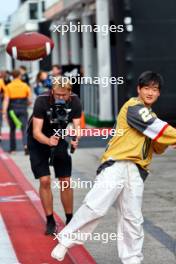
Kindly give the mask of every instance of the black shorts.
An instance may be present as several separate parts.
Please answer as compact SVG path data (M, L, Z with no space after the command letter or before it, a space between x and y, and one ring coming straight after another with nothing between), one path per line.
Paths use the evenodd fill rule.
M51 156L51 148L48 146L40 143L34 139L28 137L28 146L30 158L31 168L33 172L35 178L37 179L43 176L47 176L50 175L49 161ZM53 166L56 178L65 177L71 177L72 163L71 157L68 153L68 144L65 140L61 140L58 145L55 149L54 151Z

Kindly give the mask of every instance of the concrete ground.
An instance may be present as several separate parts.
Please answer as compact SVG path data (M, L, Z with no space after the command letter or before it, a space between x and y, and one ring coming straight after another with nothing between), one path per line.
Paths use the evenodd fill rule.
M176 150L168 149L163 155L154 157L151 169L151 173L145 183L144 199L143 206L143 212L145 219L144 227L145 229L145 238L143 251L144 255L144 264L176 264L176 195L175 191L176 181ZM91 148L84 144L84 148L81 148L76 151L73 156L73 179L90 180L94 180L96 169L99 163L99 158L105 149L101 147L96 148L96 141ZM105 264L109 263L114 264L120 264L116 248L116 241L111 241L107 244L100 241L90 241L86 243L86 247L95 259L98 264ZM32 173L30 169L29 158L23 155L23 151L19 151L15 155L11 155L12 158L21 169L24 174L38 191L38 181L34 180ZM95 231L95 232L105 233L103 232L111 233L116 232L116 212L114 208L111 208ZM65 219L62 206L60 202L58 189L54 188L54 177L53 179L54 209L65 222ZM89 189L83 188L80 189L76 188L74 192L74 206L75 210L80 206L82 201Z

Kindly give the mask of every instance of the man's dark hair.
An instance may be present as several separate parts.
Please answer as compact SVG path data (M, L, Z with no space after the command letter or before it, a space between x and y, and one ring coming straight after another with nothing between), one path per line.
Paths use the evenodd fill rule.
M55 65L52 65L52 69L56 67L58 70L61 70L61 66L57 64L53 64Z
M163 76L158 73L157 73L150 71L146 71L144 72L139 76L137 86L138 84L139 88L141 88L145 86L157 84L159 89L161 89L164 83Z
M12 73L13 78L17 78L20 77L21 74L20 71L15 69Z
M27 70L26 66L22 65L18 68L24 69L22 70L26 71L27 71Z

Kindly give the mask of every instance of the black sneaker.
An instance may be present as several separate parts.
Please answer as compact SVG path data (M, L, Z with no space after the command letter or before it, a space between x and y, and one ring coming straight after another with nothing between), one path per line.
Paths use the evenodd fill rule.
M45 235L53 235L53 237L55 232L56 234L56 228L57 230L56 226L57 228L56 223L57 222L53 221L51 222L50 222L46 224L46 228Z

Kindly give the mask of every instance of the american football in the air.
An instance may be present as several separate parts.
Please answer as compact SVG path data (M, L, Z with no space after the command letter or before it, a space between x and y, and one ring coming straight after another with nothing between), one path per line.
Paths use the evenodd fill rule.
M51 52L54 46L54 44L53 40L46 36L42 34L35 32L31 32L29 33L24 33L19 35L12 39L11 40L8 44L6 49L7 53L15 59L20 60L30 61L33 60L41 59L49 55Z

